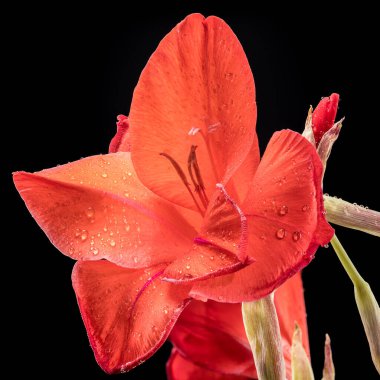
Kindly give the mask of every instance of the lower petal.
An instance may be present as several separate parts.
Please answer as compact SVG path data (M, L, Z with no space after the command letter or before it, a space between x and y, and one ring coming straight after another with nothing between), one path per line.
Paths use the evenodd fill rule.
M206 302L194 301L184 311L181 315L170 335L170 339L176 348L181 354L194 363L210 370L226 374L246 376L256 378L256 374L251 351L246 336L242 320L241 308L241 304L227 304L211 301Z
M232 375L225 374L208 370L197 365L180 355L176 349L173 349L170 357L167 363L166 368L168 380L192 380L196 379L209 380L247 380L253 377L251 377Z
M178 317L188 302L188 286L174 285L161 280L163 266L156 266L151 268L135 270L127 269L105 261L95 262L77 262L73 271L72 279L80 310L95 357L98 363L104 371L111 374L128 371L151 356L165 341Z

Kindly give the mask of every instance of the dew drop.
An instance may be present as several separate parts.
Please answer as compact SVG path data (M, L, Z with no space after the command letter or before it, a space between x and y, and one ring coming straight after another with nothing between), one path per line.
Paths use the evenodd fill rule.
M166 308L163 309L164 314L168 314L168 309Z
M98 255L99 252L98 249L94 248L92 252L93 252L94 255Z
M294 231L292 235L293 242L294 241L298 241L300 239L301 235L302 234L298 231Z
M308 205L304 205L303 207L302 205L302 211L305 212L309 211L309 206Z
M134 263L138 263L138 258L139 257L135 256L133 258Z
M214 260L214 256L210 256L210 260Z
M188 263L186 266L187 271L188 270L190 269L190 265Z
M226 73L225 74L225 78L228 80L232 80L234 75L232 72L228 72Z
M86 211L86 216L89 218L93 218L95 213L94 209L92 207L88 207Z
M126 233L127 232L131 231L130 230L130 225L129 224L125 226Z
M109 243L111 247L115 247L116 245L116 243L112 238Z
M132 173L130 172L127 173L128 176L132 176Z
M276 231L276 235L277 239L281 239L280 240L284 238L286 234L286 233L285 229L281 228Z
M127 192L125 192L124 195L125 197L129 197L129 193Z
M101 176L104 178L107 178L108 177L107 173L103 173Z
M80 240L83 241L85 241L88 237L88 232L85 230L83 230L77 229L75 233L75 237Z
M278 215L283 216L285 216L288 212L288 206L284 205L282 206L278 209Z

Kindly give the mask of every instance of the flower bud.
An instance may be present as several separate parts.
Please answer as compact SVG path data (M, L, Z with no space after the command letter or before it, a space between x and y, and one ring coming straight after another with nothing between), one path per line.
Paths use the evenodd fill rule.
M315 109L312 116L312 124L314 135L315 140L317 147L324 134L333 127L335 120L337 112L339 100L339 94L334 93L327 97L323 98L319 103Z
M302 332L300 328L296 322L292 341L291 356L292 380L314 380L314 376L309 359L302 344Z
M322 380L334 380L335 378L335 368L333 363L331 346L331 342L330 338L328 334L326 334L325 345L324 353L325 355L324 365L323 372L323 376Z

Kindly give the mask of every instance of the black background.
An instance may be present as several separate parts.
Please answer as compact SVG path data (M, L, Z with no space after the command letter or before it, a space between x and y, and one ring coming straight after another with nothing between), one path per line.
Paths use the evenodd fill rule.
M28 213L12 185L10 173L16 170L34 171L75 160L85 156L107 152L109 142L115 131L115 118L118 113L128 114L133 89L146 62L162 37L190 12L219 15L229 23L244 47L255 76L258 107L258 133L262 152L272 132L286 127L302 132L308 107L334 91L341 94L339 117L346 116L344 127L330 159L324 185L325 192L380 210L378 181L379 177L378 67L378 23L375 10L365 7L332 9L330 5L320 3L304 8L269 4L251 10L234 2L223 6L217 2L183 1L153 9L145 3L141 10L100 6L81 9L57 3L52 7L20 7L3 14L8 23L3 30L3 93L5 97L5 115L9 117L2 127L2 177L5 181L4 220L8 226L2 238L4 244L2 265L4 331L7 367L14 371L14 376L33 374L40 378L53 378L57 375L102 379L107 377L96 364L81 321L70 279L73 262L56 251ZM377 378L353 297L353 289L332 249L321 249L304 274L313 367L317 378L322 378L324 333L330 333L338 379L368 379ZM370 235L338 228L338 236L379 299L379 241ZM164 365L171 347L167 344L152 358L138 368L119 378L134 379L165 379Z

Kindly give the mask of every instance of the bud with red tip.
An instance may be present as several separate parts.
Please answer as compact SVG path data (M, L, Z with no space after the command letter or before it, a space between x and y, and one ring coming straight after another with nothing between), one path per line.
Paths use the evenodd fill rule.
M337 112L339 100L339 94L333 93L328 97L322 98L322 99L317 106L312 115L312 126L316 145L317 147L322 137L327 131L333 127L335 120Z

